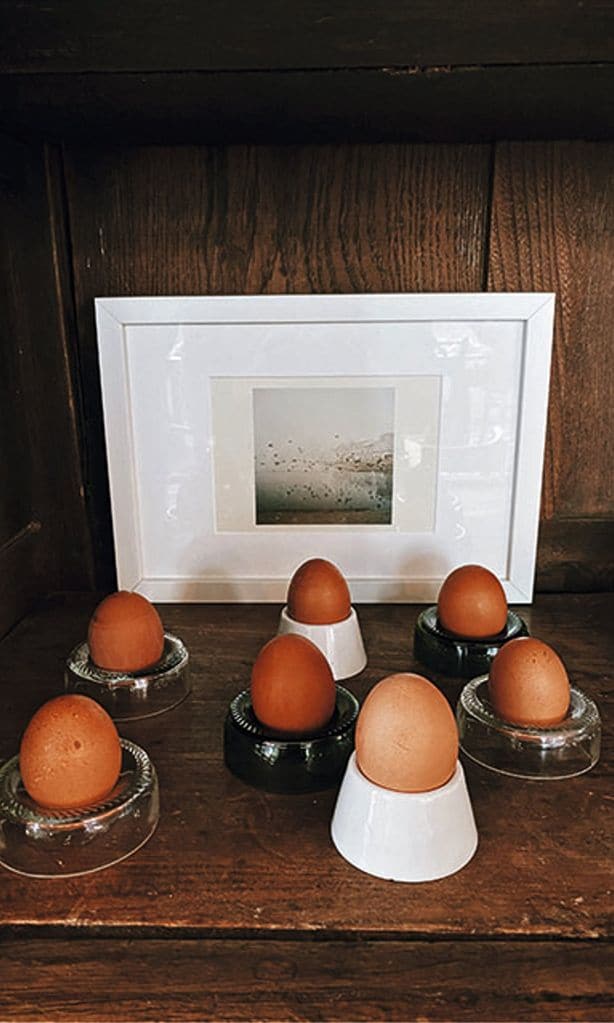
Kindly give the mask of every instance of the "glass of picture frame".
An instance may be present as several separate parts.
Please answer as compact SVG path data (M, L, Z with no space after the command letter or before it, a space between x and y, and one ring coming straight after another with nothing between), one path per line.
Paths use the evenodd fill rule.
M482 294L430 294L97 298L96 316L118 583L157 601L283 601L291 574L302 561L315 556L336 562L348 580L354 601L433 602L443 578L458 565L474 562L490 568L502 580L509 602L526 603L532 599L549 385L554 296L546 293Z

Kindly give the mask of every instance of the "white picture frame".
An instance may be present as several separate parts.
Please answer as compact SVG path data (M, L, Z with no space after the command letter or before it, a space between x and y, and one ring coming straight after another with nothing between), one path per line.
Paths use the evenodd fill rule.
M271 296L96 298L95 305L118 587L137 591L155 601L283 601L291 573L305 558L319 556L334 561L346 575L355 602L433 602L447 573L459 564L480 562L497 573L512 604L532 601L546 427L555 295L548 293ZM323 411L338 403L349 425L357 401L380 408L369 389L392 388L395 395L394 430L385 429L386 408L367 417L365 450L381 436L389 443L393 484L384 502L386 521L338 521L333 511L275 511L284 521L258 520L261 479L257 473L281 473L278 463L255 465L263 428L253 415L254 404L265 407L265 422L284 432L278 409L293 406L292 388L298 388L297 416L287 429L305 436L320 394ZM332 454L351 450L357 427L349 427ZM309 453L318 452L318 466L332 472L330 455L322 456L319 438ZM390 487L380 461L373 479ZM351 512L369 518L372 510Z

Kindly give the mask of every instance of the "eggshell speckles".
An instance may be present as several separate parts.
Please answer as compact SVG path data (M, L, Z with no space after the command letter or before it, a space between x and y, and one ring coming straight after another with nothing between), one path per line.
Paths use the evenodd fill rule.
M442 585L438 599L438 618L441 625L445 630L460 637L471 639L480 639L498 635L506 626L508 609L504 590L498 578L486 568L476 565L465 565L450 573Z
M158 612L147 599L139 594L126 591L120 591L105 598L96 609L90 622L88 633L88 642L91 658L98 667L113 671L135 672L153 666L162 656L164 645L164 631Z
M262 648L253 666L251 684L251 696L254 713L262 725L274 731L296 736L307 735L323 728L330 720L334 712L336 700L336 689L331 670L326 659L319 649L309 639L293 634L284 634L274 638Z
M351 600L348 585L338 568L330 562L323 559L311 559L300 566L293 575L288 591L287 602L289 615L296 621L307 624L331 624L345 619L351 614Z
M32 718L23 736L19 753L21 775L26 790L35 802L46 808L71 809L89 806L103 800L113 789L118 779L121 765L121 748L118 733L112 720L105 710L94 701L82 695L65 695L56 698L43 705Z
M408 673L389 676L377 684L368 695L358 717L355 742L357 763L362 773L374 783L384 788L405 792L421 792L439 788L451 778L455 770L458 756L458 734L455 718L445 697L430 681L418 675Z
M544 727L557 724L565 718L568 712L570 700L570 687L567 672L557 653L545 643L537 639L525 637L512 640L502 647L492 662L489 677L489 697L495 711L501 718L512 723Z

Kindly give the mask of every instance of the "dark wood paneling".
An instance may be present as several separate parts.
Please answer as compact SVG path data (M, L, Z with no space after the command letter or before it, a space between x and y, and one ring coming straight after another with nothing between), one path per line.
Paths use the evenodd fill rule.
M112 550L92 298L103 295L479 290L482 281L490 151L487 146L366 146L107 149L70 148L66 159L85 413L83 436L87 446L101 586L111 585Z
M6 204L6 189L10 186L7 176L0 171L0 249L0 308L3 314L0 320L0 377L3 386L0 404L0 514L0 548L11 541L30 520L34 505L33 492L33 480L23 473L24 452L29 434L29 415L27 405L27 396L24 392L23 347L14 335L9 310L13 303L11 295L18 286L17 272L13 264L12 255L7 236L8 222L2 216L2 209Z
M614 146L610 143L558 142L497 144L492 207L488 287L493 290L543 290L556 292L555 330L536 585L541 589L585 590L613 588L614 582L614 425L611 311L614 301L614 193L612 173Z
M48 567L49 555L46 544L48 537L39 520L29 520L19 529L14 532L0 547L0 638L34 606L44 593L48 592ZM27 493L28 480L18 476L10 481L10 486L18 486L21 493Z
M489 212L489 146L355 146L148 148L70 147L66 158L77 304L79 343L75 358L83 388L82 429L91 512L97 545L98 585L113 586L113 560L92 303L94 295L131 294L479 290L483 282L484 242ZM611 446L614 429L610 396L614 389L608 318L614 292L608 268L612 263L611 143L503 143L496 148L487 284L493 290L556 290L557 315L537 581L539 589L604 589L614 585L609 540L614 519ZM5 541L31 521L43 521L26 490L47 471L43 465L7 499ZM57 549L80 560L69 525ZM60 284L62 330L70 320L69 288ZM14 426L30 414L30 400L15 404ZM48 387L54 368L39 368L39 390ZM11 266L5 278L23 287L23 275ZM30 291L48 270L35 273L29 259ZM20 459L18 451L7 460L9 478ZM52 192L52 208L61 211L62 196ZM63 249L56 247L51 257L58 269ZM14 363L18 348L5 349ZM19 308L28 304L22 289ZM19 236L18 222L9 229Z
M547 518L614 516L614 402L614 368L611 321L614 298L614 189L613 184L614 144L601 143L497 144L492 212L488 287L493 290L541 290L557 292L553 362L544 484L543 512Z
M614 587L614 512L609 519L573 519L559 518L543 519L540 525L535 586L538 592L573 592L608 591ZM603 459L603 473L612 473L612 458L607 451L600 454Z
M506 4L477 0L461 5L450 0L389 0L385 5L369 0L309 0L301 3L284 0L269 0L264 4L210 0L205 6L198 0L172 0L154 5L145 0L128 3L73 0L46 0L45 4L4 0L0 5L0 68L18 71L115 71L361 67L390 65L493 64L607 60L612 58L613 7L604 0L520 0Z
M612 950L600 943L515 942L363 942L359 943L287 941L79 941L10 940L2 944L3 979L0 1000L3 1021L42 1019L61 1021L111 1020L119 1021L280 1021L404 1021L549 1020L604 1021L612 1019Z
M25 146L5 139L1 148L0 197L0 278L2 291L1 350L3 363L2 438L0 568L0 633L11 626L33 600L57 588L87 586L91 580L91 560L72 405L62 293L65 262L62 257L63 231L56 187L56 165L52 155L39 145Z
M24 136L35 134L56 141L126 143L171 143L399 141L486 141L499 138L601 138L614 136L614 64L487 67L414 67L346 70L200 73L181 72L130 74L45 74L0 76L0 126Z
M589 773L563 782L540 784L494 774L467 762L466 772L481 842L474 858L460 873L433 883L408 885L385 882L356 871L336 853L328 833L336 792L290 796L271 795L244 785L223 767L222 724L230 699L247 684L255 654L277 629L279 608L274 605L164 605L160 610L167 628L182 637L190 651L193 692L183 704L164 716L122 724L121 732L147 749L156 765L161 785L161 820L156 834L135 856L109 870L81 878L33 881L14 875L0 888L0 927L24 926L27 936L86 937L94 928L108 937L185 937L342 939L373 938L452 940L463 939L599 940L610 935L611 903L604 895L611 882L612 812L613 689L609 681L614 658L613 595L539 596L532 607L521 609L533 634L556 647L575 683L599 703L604 727L601 762ZM20 685L7 688L0 723L0 761L15 752L21 730L35 706L61 689L63 664L68 651L84 637L95 599L57 602L20 624L0 646L0 678L19 677ZM377 680L394 671L423 670L413 658L411 637L419 607L387 605L358 608L369 661L368 669L351 681L351 688L361 700ZM460 682L435 676L450 701L458 699ZM483 978L484 991L492 991L491 979Z

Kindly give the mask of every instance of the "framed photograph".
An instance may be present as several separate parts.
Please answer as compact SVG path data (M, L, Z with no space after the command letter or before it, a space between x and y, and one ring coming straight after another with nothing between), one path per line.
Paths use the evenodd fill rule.
M554 305L553 294L477 294L98 298L95 302L118 583L157 601L282 601L295 567L312 556L335 561L348 580L354 601L434 601L443 578L457 565L479 562L498 574L512 603L532 600L546 422Z

